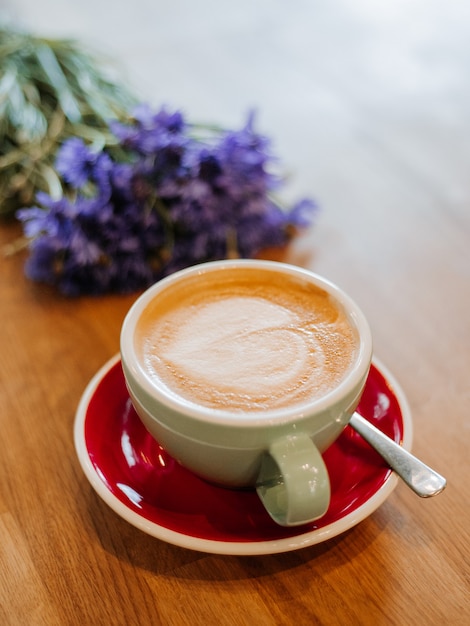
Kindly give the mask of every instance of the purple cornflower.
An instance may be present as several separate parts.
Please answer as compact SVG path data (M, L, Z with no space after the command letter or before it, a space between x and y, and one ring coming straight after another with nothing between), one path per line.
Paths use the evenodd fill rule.
M110 177L115 165L109 155L105 152L93 152L85 143L82 139L73 137L64 143L59 150L56 159L56 168L58 172L62 176L63 180L73 188L83 190L88 185L89 189L85 190L89 194L96 192L102 196L109 196L111 192L111 186Z
M18 216L24 224L25 235L30 238L30 256L25 267L28 277L55 285L64 293L71 295L134 291L148 286L162 276L188 265L235 255L252 258L264 248L284 245L294 229L308 226L313 218L315 206L310 200L303 200L285 212L272 200L271 194L281 186L281 180L269 171L275 160L270 151L270 140L254 132L252 115L242 130L216 133L202 129L199 139L196 132L200 128L186 124L181 113L162 109L156 113L143 104L135 111L130 124L113 123L110 127L118 139L125 158L121 161L113 160L106 150L95 152L80 139L72 138L63 145L57 156L57 169L74 193L57 200L40 193L37 200L41 206L19 211Z

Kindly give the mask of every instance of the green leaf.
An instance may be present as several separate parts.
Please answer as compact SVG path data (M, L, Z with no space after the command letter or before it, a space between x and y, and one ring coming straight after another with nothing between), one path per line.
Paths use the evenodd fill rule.
M40 44L36 49L35 53L46 75L55 89L60 103L66 116L72 123L76 123L80 121L82 116L77 102L70 89L66 78L54 53L51 48L44 44Z
M14 84L17 79L17 69L13 66L8 66L2 77L0 79L0 105L7 100L10 91Z

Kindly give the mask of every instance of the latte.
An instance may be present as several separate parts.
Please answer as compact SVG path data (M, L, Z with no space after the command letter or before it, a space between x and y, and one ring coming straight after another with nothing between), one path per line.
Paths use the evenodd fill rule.
M159 292L141 314L136 327L135 346L141 365L155 384L186 403L237 413L249 413L291 407L323 396L336 387L346 374L355 358L358 341L355 331L339 304L325 291L307 281L266 269L242 268L238 267L193 275Z

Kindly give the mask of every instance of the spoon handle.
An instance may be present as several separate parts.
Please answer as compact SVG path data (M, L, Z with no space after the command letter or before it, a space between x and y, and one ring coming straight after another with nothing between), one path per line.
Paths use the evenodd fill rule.
M366 420L355 411L349 423L387 462L391 469L395 471L412 490L421 497L430 497L439 494L446 487L446 479L426 465Z

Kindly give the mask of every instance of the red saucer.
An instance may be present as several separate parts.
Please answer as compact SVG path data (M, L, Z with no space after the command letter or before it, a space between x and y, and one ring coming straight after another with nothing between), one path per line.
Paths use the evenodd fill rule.
M254 491L229 490L206 483L176 463L147 432L133 409L125 385L119 357L116 356L100 370L89 384L79 405L75 423L75 444L82 467L95 490L118 514L149 534L174 544L208 552L231 554L258 554L280 552L314 544L345 531L366 517L382 503L395 487L396 477L376 452L348 425L339 438L324 454L330 477L332 494L329 510L324 517L311 524L292 528L279 527L267 514ZM358 411L394 440L410 448L412 429L408 407L400 389L383 367L374 361Z

